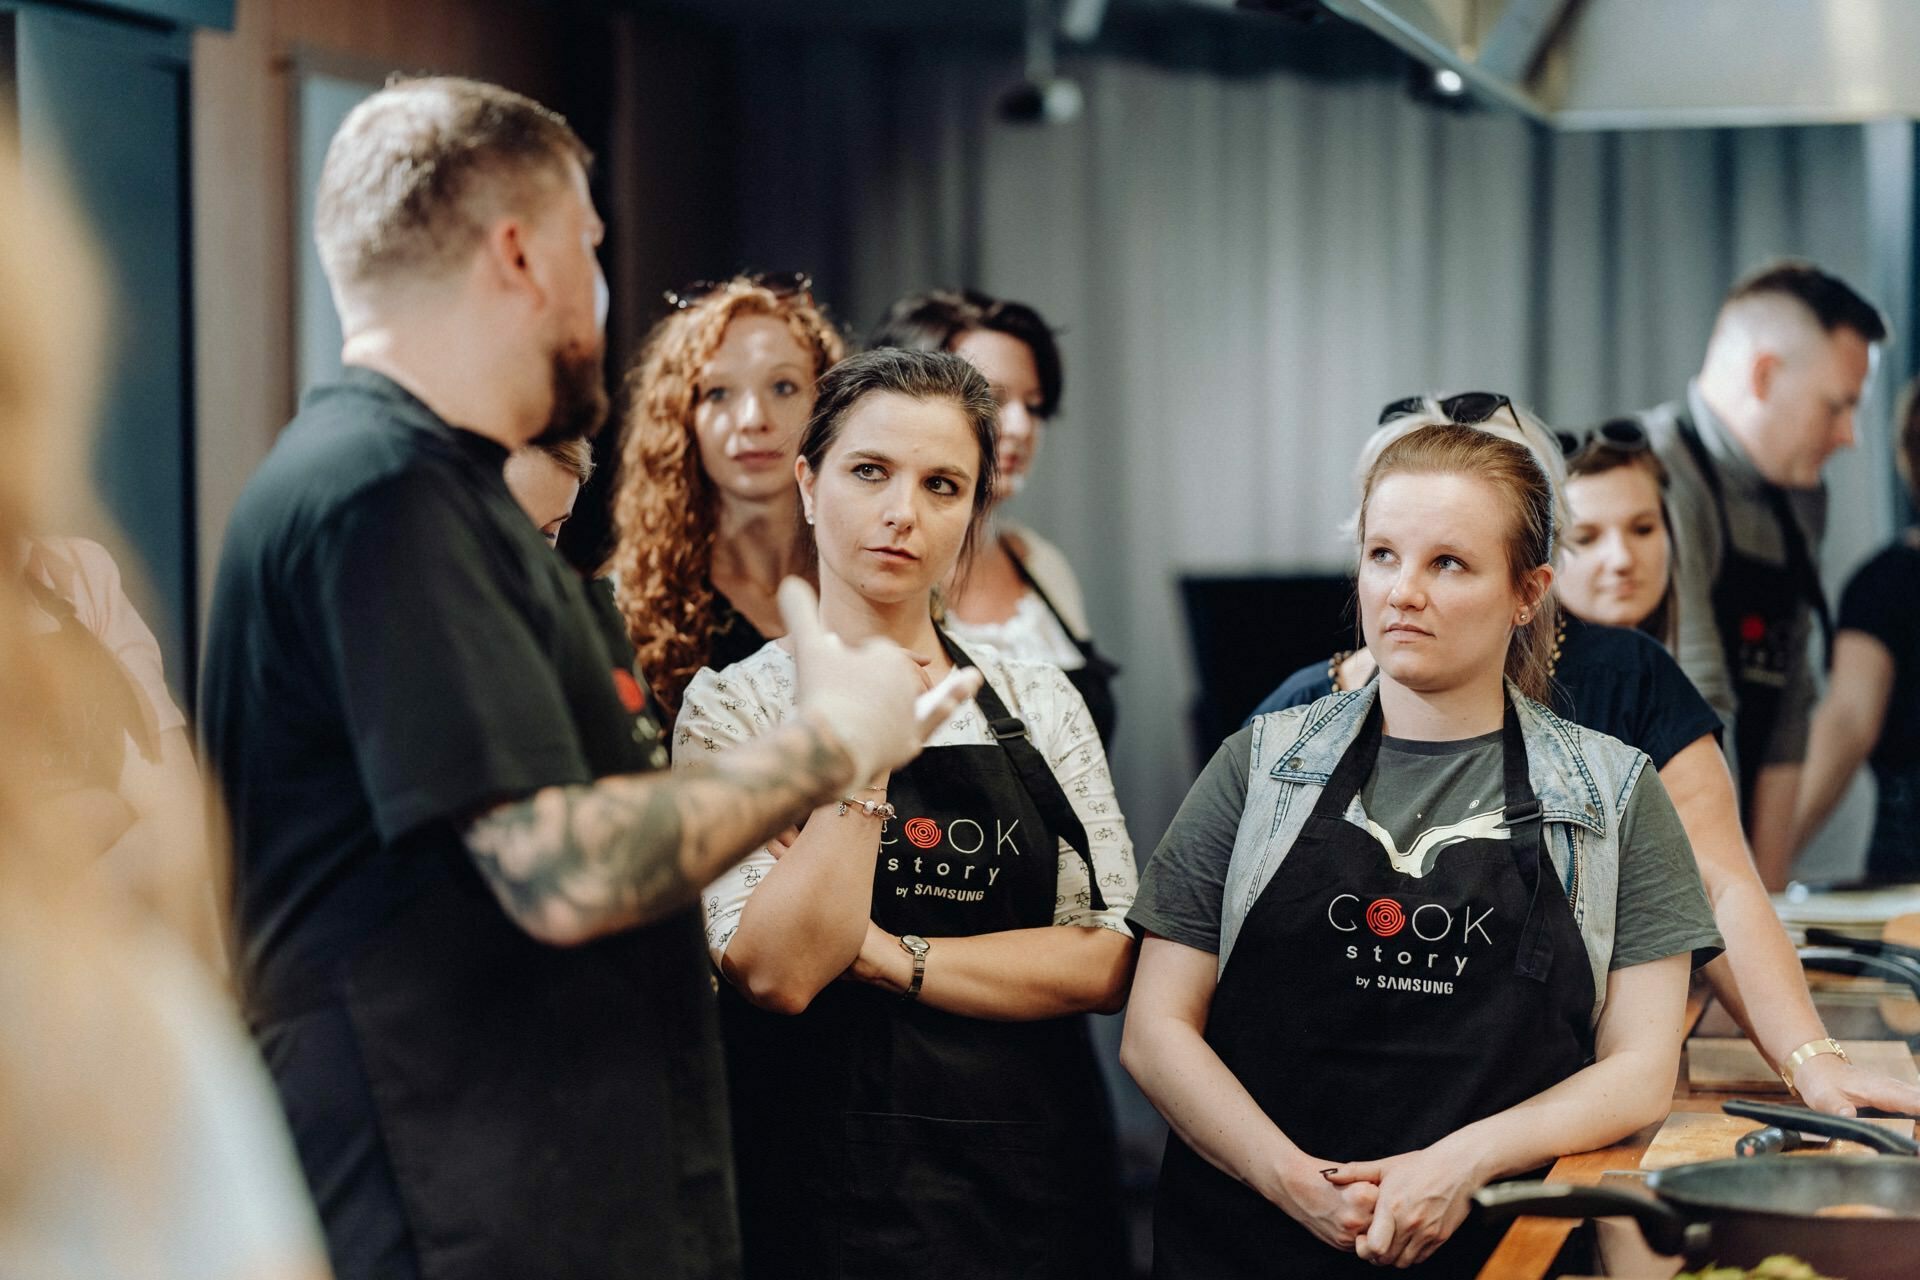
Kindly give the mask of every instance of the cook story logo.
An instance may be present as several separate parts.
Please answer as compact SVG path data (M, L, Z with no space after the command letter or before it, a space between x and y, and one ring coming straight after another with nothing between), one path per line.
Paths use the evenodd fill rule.
M896 897L933 897L962 902L982 902L1003 871L1002 858L1022 856L1023 851L1016 838L1022 820L952 818L944 828L932 817L918 816L905 819L896 835L890 826L881 837L884 872L908 880L893 886ZM910 853L900 847L903 843L916 852Z
M1477 952L1490 948L1495 940L1489 926L1495 911L1468 903L1451 906L1431 899L1413 904L1385 895L1364 903L1359 895L1344 891L1329 899L1324 918L1338 935L1372 934L1375 943L1362 938L1336 943L1356 969L1371 970L1354 974L1357 989L1401 991L1444 996L1454 994Z

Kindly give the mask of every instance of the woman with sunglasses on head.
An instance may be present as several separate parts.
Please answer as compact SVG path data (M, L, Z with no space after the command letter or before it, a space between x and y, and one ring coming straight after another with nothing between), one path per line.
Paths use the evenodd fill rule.
M1906 1113L1920 1107L1920 1089L1850 1064L1831 1038L1813 1005L1797 955L1769 902L1741 828L1733 782L1718 744L1720 720L1661 644L1675 629L1670 576L1673 554L1659 482L1660 464L1637 421L1615 420L1580 435L1553 433L1526 412L1499 412L1478 422L1481 429L1528 445L1553 470L1564 463L1571 529L1554 592L1563 607L1564 624L1555 648L1549 703L1565 718L1623 741L1648 754L1682 820L1727 950L1706 969L1715 995L1764 1055L1812 1108L1849 1115L1864 1105ZM1255 715L1312 701L1336 689L1328 670L1337 671L1340 690L1357 688L1373 676L1372 660L1365 647L1330 664L1295 672ZM1396 413L1406 402L1390 406L1366 456L1393 434L1425 419ZM1425 400L1429 410L1485 408L1485 399Z
M845 342L811 298L808 276L741 275L719 283L702 282L667 296L676 309L652 330L628 379L620 472L612 504L618 542L610 563L616 596L640 662L669 709L696 672L708 664L726 665L752 653L782 631L774 590L802 564L793 476L795 447L812 406L816 380L845 354Z
M1920 879L1920 713L1920 528L1910 527L1855 572L1841 596L1828 689L1816 707L1790 835L1789 857L1797 854L1825 824L1861 765L1870 762L1876 786L1876 812L1865 865L1869 877L1909 881ZM1895 465L1912 501L1920 504L1920 378L1906 384L1896 414Z
M1048 661L1060 667L1087 703L1104 746L1111 750L1116 716L1112 682L1120 669L1099 653L1090 634L1078 579L1062 552L1030 529L998 516L991 531L963 577L948 585L944 598L946 630L960 642L990 645L1007 657ZM1019 494L1039 450L1044 428L1059 411L1063 390L1062 359L1052 330L1032 307L971 291L932 291L899 299L871 337L870 346L953 352L964 357L986 376L999 407L998 500Z
M1358 691L1261 717L1226 742L1202 774L1146 868L1131 920L1145 931L1122 1060L1172 1126L1155 1212L1157 1277L1357 1276L1387 1264L1447 1277L1475 1275L1500 1234L1478 1223L1462 1232L1472 1191L1623 1137L1667 1113L1677 1063L1690 957L1719 943L1678 819L1644 753L1561 720L1543 705L1554 629L1554 485L1536 452L1488 432L1424 414L1381 446L1364 475L1358 518L1358 614L1380 675Z
M722 976L722 1018L731 1066L736 1159L747 1276L791 1278L889 1275L1112 1277L1122 1272L1110 1119L1083 1012L1117 1010L1124 1001L1135 949L1124 916L1136 883L1129 840L1087 707L1057 667L954 642L935 625L933 592L962 565L982 535L993 494L995 404L985 379L961 357L885 348L851 357L824 375L795 469L818 569L823 623L849 641L885 636L923 658L930 682L956 665L977 665L986 682L913 763L817 810L787 845L752 856L705 892L709 949ZM793 711L795 662L778 641L722 671L703 670L688 687L674 736L676 768L769 731Z

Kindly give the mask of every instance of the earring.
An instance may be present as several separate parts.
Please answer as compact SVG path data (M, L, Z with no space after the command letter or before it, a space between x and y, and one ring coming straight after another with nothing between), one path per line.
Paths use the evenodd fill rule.
M1530 609L1523 609L1519 615L1519 622L1523 625L1530 621L1531 613Z
M804 512L804 517L805 523L809 526L813 526L815 522L815 517L810 508Z

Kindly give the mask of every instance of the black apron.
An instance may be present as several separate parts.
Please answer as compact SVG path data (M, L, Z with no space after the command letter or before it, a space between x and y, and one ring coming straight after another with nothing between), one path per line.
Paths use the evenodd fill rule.
M1471 839L1445 847L1434 870L1420 880L1394 871L1376 837L1341 816L1375 766L1382 734L1377 702L1285 859L1252 907L1212 999L1205 1039L1270 1118L1306 1155L1332 1163L1373 1160L1416 1150L1571 1076L1592 1060L1593 974L1569 904L1546 853L1516 712L1508 706L1503 733L1505 811L1510 839ZM1291 1217L1170 1134L1156 1199L1154 1276L1176 1280L1379 1275L1379 1267L1324 1244ZM1500 1232L1471 1219L1418 1270L1423 1276L1472 1277L1495 1246Z
M313 1187L331 1225L334 1266L343 1280L500 1280L504 1277L581 1280L636 1276L731 1280L739 1273L725 1141L690 1142L688 1134L726 1135L722 1094L701 1082L720 1071L703 931L694 910L576 947L549 946L531 938L505 914L463 847L403 840L382 854L413 887L406 901L357 945L338 990L257 996L257 1031L270 1061L281 1061L290 1123L301 1144L366 1144L369 1139L338 1124L336 1107L370 1107L378 1121L377 1150L337 1185ZM632 716L632 770L660 757L658 726L627 668L615 665L613 683ZM328 1054L280 1054L299 1041L335 1045ZM359 1062L361 1078L340 1078L341 1060Z
M861 984L836 981L796 1017L763 1012L722 984L722 1020L729 1060L746 1275L757 1280L899 1280L900 1276L1109 1280L1123 1273L1111 1114L1084 1017L1002 1023L959 1016ZM890 933L955 937L1050 925L1054 916L1060 839L1068 839L1088 866L1094 907L1103 905L1084 830L1045 761L991 687L984 684L975 698L998 742L931 748L889 778L889 799L899 815L886 826L877 856L871 918ZM940 945L929 956L927 984L939 983ZM955 663L972 663L946 640Z
M1117 718L1117 709L1111 683L1121 670L1119 666L1101 654L1091 638L1081 638L1029 570L1013 546L1007 545L1008 555L1021 579L1055 618L1062 630L1082 655L1083 665L1078 669L1063 671L1067 678L1086 703L1104 749L1111 753Z
M1684 414L1677 419L1678 434L1701 471L1714 499L1721 533L1721 567L1711 589L1711 604L1735 701L1735 747L1740 777L1742 812L1749 812L1754 786L1776 723L1794 659L1793 646L1798 611L1804 603L1818 618L1829 660L1832 652L1833 622L1801 527L1781 489L1764 482L1761 489L1780 530L1786 554L1786 565L1775 564L1740 552L1732 542L1721 478L1694 424Z

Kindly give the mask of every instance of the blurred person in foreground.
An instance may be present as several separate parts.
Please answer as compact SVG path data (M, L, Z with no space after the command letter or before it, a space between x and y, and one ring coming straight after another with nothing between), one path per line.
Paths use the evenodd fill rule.
M0 433L11 463L0 475L0 544L21 549L20 571L0 578L0 1151L0 1275L145 1280L319 1280L327 1274L317 1231L272 1094L230 1006L181 938L199 929L207 862L198 819L159 821L148 848L177 844L177 854L142 861L138 896L112 891L74 845L95 853L125 838L131 811L88 836L77 828L68 798L89 768L99 773L99 795L79 807L117 796L112 766L128 721L141 720L145 745L160 753L166 732L143 718L131 688L97 694L128 713L86 735L66 732L90 723L88 693L75 676L120 685L126 673L57 624L72 541L44 537L45 530L84 523L86 421L100 376L103 300L99 268L45 174L23 185L20 156L8 145L0 159L0 301ZM153 772L151 814L190 814L200 799L189 769Z
M563 119L524 97L473 80L400 80L357 106L330 143L317 194L316 240L345 332L342 377L313 390L235 506L216 583L204 683L203 732L232 811L241 971L249 1017L279 1090L342 1280L453 1280L732 1277L740 1265L713 999L696 899L702 885L832 795L908 759L973 685L961 675L929 691L920 666L894 645L844 646L823 631L804 583L782 596L799 666L799 714L778 732L702 770L653 774L656 746L630 666L608 647L582 584L516 504L502 473L513 449L591 435L606 415L600 225L587 188L588 152Z

